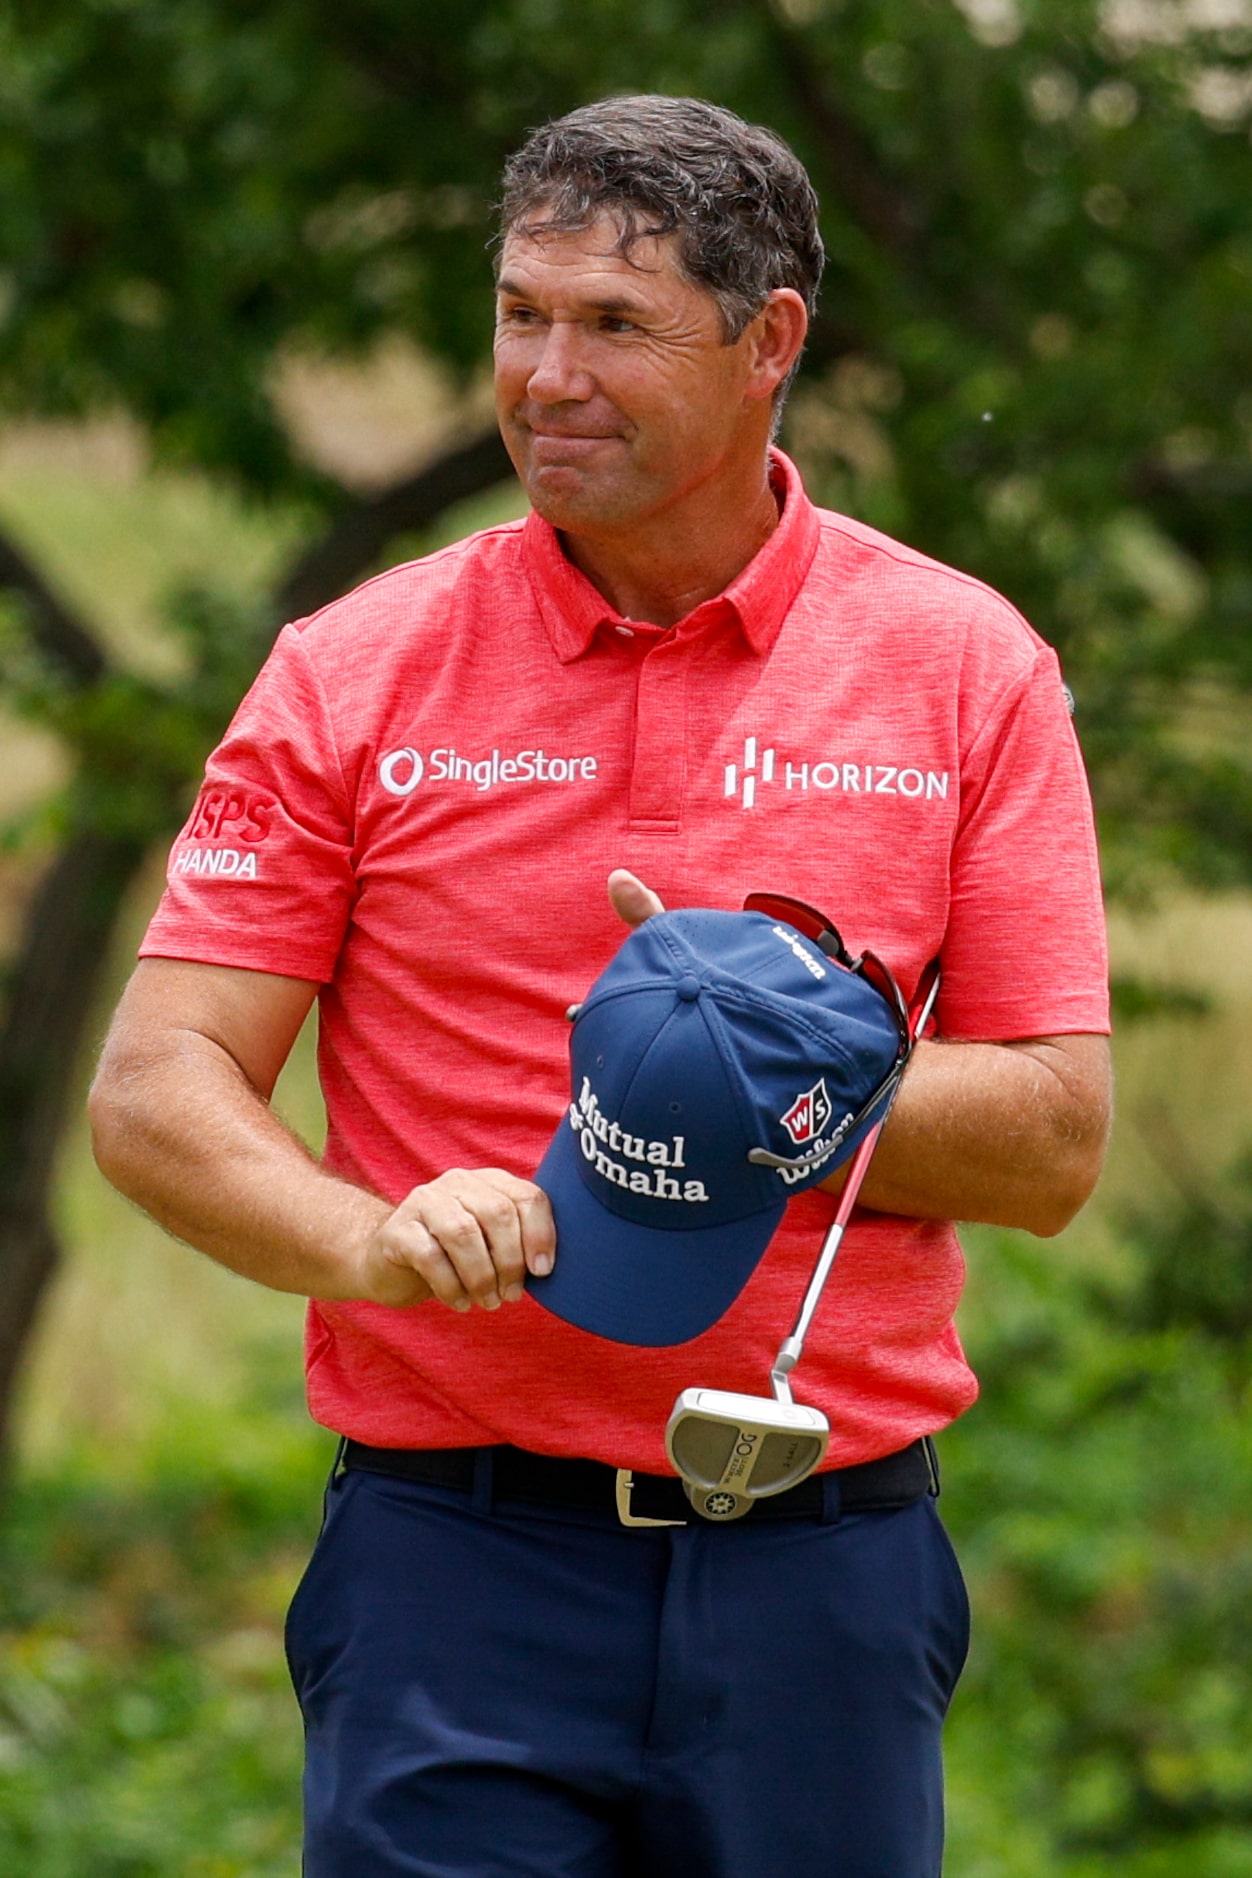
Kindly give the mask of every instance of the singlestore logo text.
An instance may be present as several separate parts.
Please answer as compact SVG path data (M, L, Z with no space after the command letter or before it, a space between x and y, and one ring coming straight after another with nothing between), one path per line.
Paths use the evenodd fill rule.
M389 752L379 761L378 774L382 787L394 797L408 797L422 784L453 783L472 787L481 792L503 785L523 783L566 785L596 780L599 760L593 755L552 754L541 748L526 749L507 756L495 748L486 756L471 757L461 754L453 747L436 747L425 757L414 747L406 746Z

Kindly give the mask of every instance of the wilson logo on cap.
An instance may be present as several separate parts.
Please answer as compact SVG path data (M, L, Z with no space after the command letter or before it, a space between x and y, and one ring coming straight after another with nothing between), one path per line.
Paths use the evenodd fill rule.
M833 1111L824 1077L817 1084L797 1097L794 1104L779 1118L795 1144L801 1145L813 1140L824 1130L830 1121Z

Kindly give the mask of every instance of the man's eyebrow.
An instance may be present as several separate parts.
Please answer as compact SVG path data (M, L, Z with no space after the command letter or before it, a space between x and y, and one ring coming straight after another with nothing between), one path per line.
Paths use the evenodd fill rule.
M621 314L636 317L646 310L641 304L628 297L611 296L595 300L588 303L593 309L609 315Z
M625 296L606 296L587 300L583 304L590 310L610 316L623 316L638 317L646 310L641 303ZM530 302L535 296L522 285L506 277L501 277L496 284L497 295Z

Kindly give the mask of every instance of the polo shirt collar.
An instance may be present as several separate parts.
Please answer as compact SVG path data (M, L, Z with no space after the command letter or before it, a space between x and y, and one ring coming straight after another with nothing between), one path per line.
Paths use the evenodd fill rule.
M764 545L724 592L702 603L674 627L675 633L690 637L729 617L738 627L751 650L760 657L768 653L812 563L821 531L815 510L805 493L796 466L778 449L771 450L770 485L783 501L779 524ZM557 530L532 511L523 528L523 554L535 596L558 659L565 664L587 653L600 626L620 627L627 623L564 553Z

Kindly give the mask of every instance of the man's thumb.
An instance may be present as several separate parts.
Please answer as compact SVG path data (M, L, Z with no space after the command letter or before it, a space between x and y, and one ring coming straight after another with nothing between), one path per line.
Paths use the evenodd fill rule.
M610 900L619 917L631 927L637 927L649 918L665 910L663 902L633 874L624 869L616 869L609 875L608 888Z

